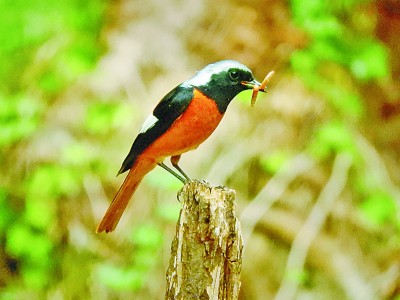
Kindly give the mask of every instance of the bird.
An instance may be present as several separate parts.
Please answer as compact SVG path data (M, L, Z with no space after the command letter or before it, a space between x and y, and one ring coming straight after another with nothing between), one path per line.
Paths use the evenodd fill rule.
M146 118L124 161L117 175L129 171L126 177L97 228L97 233L114 231L133 194L146 174L158 166L162 167L184 183L191 180L178 164L182 154L195 149L212 134L220 122L233 98L243 91L252 89L261 85L255 80L252 71L246 66L234 60L223 60L208 65L199 71L191 78L178 85L163 97L157 105L150 116ZM171 164L179 173L166 165L163 161L170 156Z

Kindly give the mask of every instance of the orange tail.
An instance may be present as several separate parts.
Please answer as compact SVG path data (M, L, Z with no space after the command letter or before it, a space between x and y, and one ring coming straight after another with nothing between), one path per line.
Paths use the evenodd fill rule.
M113 231L116 227L133 194L137 188L144 176L153 169L156 165L155 160L140 159L133 165L119 190L113 200L106 212L101 222L98 226L96 232L100 233L104 231L107 233Z

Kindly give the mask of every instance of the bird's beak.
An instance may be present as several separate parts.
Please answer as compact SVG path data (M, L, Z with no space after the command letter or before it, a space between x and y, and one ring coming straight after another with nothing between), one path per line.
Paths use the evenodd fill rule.
M243 81L240 83L246 87L246 88L250 89L254 89L255 85L256 86L260 87L261 85L261 83L254 79L251 81ZM261 89L258 91L265 92L267 91L265 89L261 90Z

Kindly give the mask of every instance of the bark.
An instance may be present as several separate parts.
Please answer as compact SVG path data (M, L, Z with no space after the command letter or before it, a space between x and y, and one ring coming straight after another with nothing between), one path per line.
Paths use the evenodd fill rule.
M167 272L167 284L166 299L237 299L240 288L240 276L242 260L242 251L243 245L239 221L235 215L235 191L224 187L210 187L206 182L192 181L185 185L178 195L178 199L183 203L176 229L176 234L172 243L170 263Z

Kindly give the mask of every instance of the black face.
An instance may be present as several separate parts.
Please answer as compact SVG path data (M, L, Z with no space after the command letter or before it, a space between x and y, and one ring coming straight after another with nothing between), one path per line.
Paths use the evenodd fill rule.
M221 113L225 112L228 105L235 96L244 90L253 88L254 84L258 84L254 79L251 71L245 66L235 61L221 61L206 67L198 73L190 80L187 83L192 85L209 97L215 100Z

